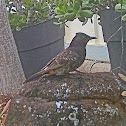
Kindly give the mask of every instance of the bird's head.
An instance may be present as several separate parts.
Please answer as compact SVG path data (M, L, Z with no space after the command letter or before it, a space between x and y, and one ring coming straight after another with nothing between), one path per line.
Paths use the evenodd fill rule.
M84 33L78 32L80 33L76 33L75 37L73 38L71 43L70 46L74 46L79 47L86 46L87 42L92 39L98 39L95 37L91 37L87 35Z

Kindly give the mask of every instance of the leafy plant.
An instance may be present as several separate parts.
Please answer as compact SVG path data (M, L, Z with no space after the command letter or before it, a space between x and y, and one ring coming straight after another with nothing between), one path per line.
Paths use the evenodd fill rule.
M55 22L55 24L63 24L68 21L72 21L77 18L79 19L79 21L83 22L83 25L87 22L88 18L92 18L93 14L100 10L107 8L114 8L115 6L115 10L118 12L126 12L126 1L124 0L64 0L57 2L56 6L55 11L54 11L56 15L55 18L58 18L58 22ZM126 21L126 16L125 14L122 18L123 21Z
M11 25L12 30L18 30L18 31L22 29L20 28L24 28L23 27L38 23L43 22L47 20L51 19L49 6L47 2L40 2L36 0L27 0L15 2L13 0L11 1L7 0L9 1L6 1L8 9L10 25ZM14 8L16 9L13 9Z
M100 0L98 5L96 5L96 8L101 9L99 10L106 8L106 7L110 8L113 7L111 8L115 8L116 11L119 12L126 12L126 0ZM122 20L125 21L126 21L126 15L125 13L122 17Z
M55 22L55 24L63 24L68 21L72 21L76 18L80 19L78 20L84 23L82 24L85 24L86 23L88 18L92 18L93 14L92 8L93 4L90 0L82 0L84 1L80 0L63 0L58 2L57 1L56 7L54 11L56 15L55 18L58 18L58 22Z
M93 14L100 10L105 8L108 7L115 7L115 10L119 12L126 12L126 1L124 0L43 0L42 2L37 0L25 0L21 1L21 0L16 1L12 0L6 0L7 8L8 6L9 17L10 23L12 30L21 30L21 28L34 24L38 23L43 22L50 19L55 16L58 20L58 22L54 22L54 24L59 25L65 24L68 21L72 21L77 18L79 19L79 21L83 22L83 25L87 23L88 19L88 18L92 18ZM126 21L126 15L123 15L122 18L123 21ZM14 8L15 6L15 10Z

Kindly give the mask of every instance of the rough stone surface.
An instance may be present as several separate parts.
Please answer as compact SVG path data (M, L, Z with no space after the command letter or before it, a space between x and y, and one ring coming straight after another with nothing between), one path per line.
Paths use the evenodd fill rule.
M118 81L114 77L111 73L106 73L74 74L76 73L64 76L51 76L39 79L30 83L25 84L19 95L14 98L11 104L8 117L6 122L6 126L107 126L105 125L112 126L126 126L126 105L124 99L121 95L121 93L123 90Z
M103 72L110 72L111 68L111 66L109 62L102 61L92 60L85 60L83 64L77 69L80 71L86 73L90 73Z

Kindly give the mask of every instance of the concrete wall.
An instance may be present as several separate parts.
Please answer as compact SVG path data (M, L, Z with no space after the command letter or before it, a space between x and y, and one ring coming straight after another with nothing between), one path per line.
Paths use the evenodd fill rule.
M92 45L106 45L104 42L103 38L102 27L98 24L98 20L99 16L98 15L94 15L92 19L93 20L92 24L90 18L87 23L85 24L87 25L82 26L82 23L77 19L73 20L75 21L67 22L66 25L69 26L65 28L66 35L65 37L65 41L67 42L71 42L72 38L74 37L77 32L83 32L91 36L97 37L97 40L92 40L87 44Z

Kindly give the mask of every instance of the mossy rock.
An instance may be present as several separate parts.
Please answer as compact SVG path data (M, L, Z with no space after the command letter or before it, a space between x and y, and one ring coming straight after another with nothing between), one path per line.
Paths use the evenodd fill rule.
M124 102L124 98L120 95L123 90L118 80L117 82L114 76L110 73L97 73L91 74L73 74L62 76L51 76L47 77L25 84L21 90L18 96L13 99L9 112L6 123L7 126L24 126L22 125L29 126L75 126L73 125L80 126L107 126L105 125L114 126L126 126L126 106Z

